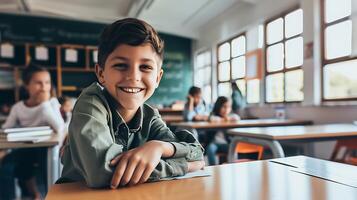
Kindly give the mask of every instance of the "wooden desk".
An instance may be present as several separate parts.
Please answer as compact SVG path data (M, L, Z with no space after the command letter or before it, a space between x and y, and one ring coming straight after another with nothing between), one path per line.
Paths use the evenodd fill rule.
M235 155L235 147L238 142L245 142L267 146L267 147L271 148L274 157L277 158L284 157L285 155L282 147L279 141L300 142L309 142L329 140L333 140L351 137L353 138L357 137L357 126L352 124L328 124L324 125L317 125L295 126L269 127L247 128L238 128L227 131L229 135L233 136L229 149L228 160L233 162Z
M166 124L171 125L173 123L183 122L184 120L183 116L181 115L163 115L161 116L163 120L164 122L165 120Z
M182 109L178 109L166 108L162 108L158 109L158 110L161 115L182 115L183 111Z
M165 181L153 183L149 183L127 188L123 188L115 190L107 189L89 189L82 183L74 183L55 185L51 188L46 198L48 200L60 200L65 199L69 200L80 199L92 200L97 199L112 199L129 200L146 199L195 200L230 200L235 199L244 200L265 199L263 200L310 199L318 200L327 199L334 199L353 200L357 199L357 189L353 187L316 177L294 171L295 167L291 167L266 160L260 161L223 165L205 168L213 175L206 177L201 177L179 180ZM357 177L357 167L343 164L339 164L338 168L330 167L331 172L338 172L343 171L351 177ZM300 162L308 162L312 160L322 166L329 167L333 162L326 161L299 156L291 158L302 160Z
M47 184L48 188L59 178L60 174L60 167L59 155L59 151L60 149L59 144L63 139L63 137L57 134L53 134L50 139L43 141L35 143L12 142L6 142L0 141L0 149L6 149L27 148L34 148L47 147Z
M305 120L283 119L256 119L252 120L248 119L250 120L241 120L233 122L192 122L172 123L171 125L176 127L179 129L187 129L191 131L196 135L198 134L197 130L222 130L234 128L245 127L256 127L277 126L284 126L299 125L303 125L312 124L312 121Z

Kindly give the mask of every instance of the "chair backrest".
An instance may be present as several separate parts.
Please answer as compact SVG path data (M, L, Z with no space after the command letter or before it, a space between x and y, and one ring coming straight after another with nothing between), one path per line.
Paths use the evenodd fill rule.
M332 154L330 158L330 160L334 161L343 162L344 162L348 163L347 158L348 160L354 150L357 150L357 138L353 139L350 139L338 140L336 144ZM342 156L340 160L338 157L339 152L344 148L345 148L345 151Z
M263 155L264 147L259 145L251 144L249 143L239 142L237 146L236 147L236 153L258 153L258 160L261 160Z

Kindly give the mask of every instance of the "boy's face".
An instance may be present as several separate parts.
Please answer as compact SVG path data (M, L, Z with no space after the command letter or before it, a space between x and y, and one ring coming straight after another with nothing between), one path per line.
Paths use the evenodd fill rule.
M130 111L128 110L136 111L153 93L156 87L159 85L163 72L160 65L161 65L160 59L156 53L149 44L145 44L138 46L132 46L124 44L121 44L108 56L104 66L96 66L96 73L99 81L116 100L118 104L119 111Z

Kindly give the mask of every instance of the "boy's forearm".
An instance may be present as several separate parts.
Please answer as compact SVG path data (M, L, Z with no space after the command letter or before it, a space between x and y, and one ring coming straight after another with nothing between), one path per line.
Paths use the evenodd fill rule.
M188 170L188 172L193 172L204 168L205 164L206 163L202 160L203 161L197 161L187 162Z
M159 146L162 152L162 156L160 157L165 158L169 158L173 156L175 152L175 148L171 143L157 140L152 142L156 142Z

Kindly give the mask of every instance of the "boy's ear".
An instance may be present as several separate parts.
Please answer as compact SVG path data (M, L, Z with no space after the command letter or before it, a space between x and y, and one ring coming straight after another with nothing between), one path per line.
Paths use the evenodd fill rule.
M154 88L157 88L158 87L164 72L162 68L161 68L158 73L158 75L156 81L156 87Z
M95 72L98 80L100 84L104 84L105 82L103 75L104 68L103 70L103 68L98 65L100 64L96 64L95 67Z

